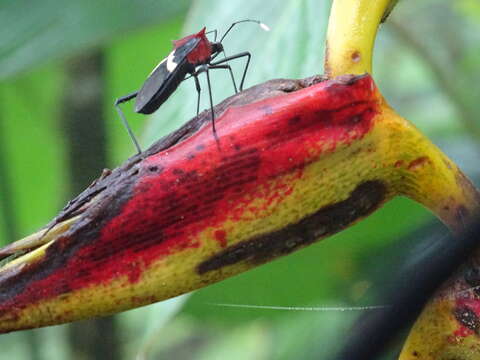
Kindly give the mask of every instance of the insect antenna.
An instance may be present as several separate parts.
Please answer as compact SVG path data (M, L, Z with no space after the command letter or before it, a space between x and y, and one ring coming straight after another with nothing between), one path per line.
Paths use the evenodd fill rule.
M223 35L218 43L222 43L223 40L233 27L238 24L246 22L252 22L256 23L265 31L270 31L270 28L265 24L257 20L251 19L246 19L238 21L237 21L231 24L230 26ZM235 82L233 73L231 69L232 68L228 68L233 84L236 94L238 91ZM222 61L228 61L229 57L228 58L225 51L222 47L222 52L224 56L224 60ZM242 90L243 84L244 79L246 74L246 68L243 75L242 80L240 87L240 90ZM216 30L208 31L210 32L214 32L215 34L215 38L215 42L217 37L217 32ZM247 64L247 69L248 67L248 62Z
M265 24L257 20L250 19L247 19L238 21L232 23L228 29L226 31L221 38L219 42L221 43L226 36L234 26L240 23L249 22L253 22L258 24L262 29L266 31L270 31L270 28Z

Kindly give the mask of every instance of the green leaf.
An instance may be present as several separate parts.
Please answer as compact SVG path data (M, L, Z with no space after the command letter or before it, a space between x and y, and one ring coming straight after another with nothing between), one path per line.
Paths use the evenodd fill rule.
M18 232L16 236L24 236L34 231L45 224L58 210L64 203L66 194L65 165L62 149L63 139L57 122L60 110L57 101L61 97L64 78L63 67L53 66L47 66L36 70L29 74L18 78L14 81L4 82L0 88L1 118L2 123L0 137L3 144L6 174L1 174L9 179L11 196L13 200L13 211ZM11 238L3 238L0 230L0 245L16 240Z
M480 22L480 2L477 0L459 0L455 2L455 7L458 9L473 20L477 22Z
M121 36L131 30L163 21L177 14L186 10L190 2L186 0L171 1L167 0L126 0L106 1L84 0L80 1L72 0L44 0L40 1L28 0L3 0L0 4L0 68L0 80L30 69L47 61L73 55L91 47L103 45L114 38Z
M128 353L135 354L135 359L148 359L150 354L155 351L158 345L158 338L167 331L165 326L170 323L175 315L179 312L189 295L184 295L145 307L140 308L117 315L124 325L124 332L131 334L136 334L134 338L130 339Z

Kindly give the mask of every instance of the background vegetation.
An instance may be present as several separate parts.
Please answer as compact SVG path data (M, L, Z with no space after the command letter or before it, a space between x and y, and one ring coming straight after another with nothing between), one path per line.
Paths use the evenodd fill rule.
M171 40L198 30L204 25L224 31L232 21L247 18L261 19L273 29L267 34L252 24L244 24L231 33L224 44L228 54L249 50L253 55L246 86L273 78L309 76L323 71L323 42L327 24L330 1L311 0L251 1L119 0L106 2L65 0L3 0L0 4L0 200L0 243L5 244L38 229L51 219L67 200L79 192L101 173L103 167L116 167L135 151L112 106L115 98L137 89L152 69L171 49ZM396 199L368 219L346 231L287 257L186 296L121 314L107 319L8 334L0 337L1 357L17 359L195 359L320 359L342 344L343 335L361 311L313 311L312 307L343 307L377 305L376 294L403 263L412 261L428 252L428 241L434 241L446 231L424 208L406 199ZM480 86L480 3L476 0L424 0L400 2L387 24L381 28L374 56L374 76L383 93L400 114L411 120L450 156L475 180L479 178L480 121L479 114ZM131 104L123 108L144 147L182 124L194 115L196 97L193 82L187 81L155 115L149 117L133 114ZM227 75L220 72L213 78L215 103L232 93ZM305 307L300 310L281 310L222 306L218 304ZM205 92L201 108L208 105Z

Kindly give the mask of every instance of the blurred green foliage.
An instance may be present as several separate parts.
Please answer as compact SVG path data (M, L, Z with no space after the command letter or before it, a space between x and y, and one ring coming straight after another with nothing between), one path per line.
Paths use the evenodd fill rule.
M323 72L323 45L330 2L313 0L252 1L138 1L94 2L13 0L0 3L0 80L0 139L4 172L0 174L8 188L0 189L0 210L13 212L19 237L38 229L55 215L65 202L69 187L66 175L65 141L62 136L61 101L65 78L65 61L93 47L100 47L106 56L107 91L104 95L105 115L108 122L108 150L111 167L117 166L134 151L112 105L115 98L137 89L151 70L171 49L171 40L206 26L224 31L231 22L245 18L258 18L273 29L269 34L250 24L231 32L224 44L228 54L249 49L253 55L246 86L278 77L304 77ZM407 199L396 199L368 219L339 234L294 254L186 296L119 315L125 358L150 359L164 358L187 359L302 359L325 358L334 347L342 346L343 336L358 312L296 311L222 307L220 303L296 307L373 305L377 288L385 284L420 238L398 243L408 233L434 219L427 211ZM478 177L478 141L471 129L480 128L478 118L480 43L480 9L476 0L423 0L418 2L401 2L379 33L374 60L374 75L385 96L400 113L411 120L473 177ZM186 81L158 112L149 118L133 113L129 104L123 107L135 132L142 133L143 147L174 129L194 115L196 95L192 82ZM67 359L68 349L63 326L35 330L41 344L37 359ZM1 355L17 359L33 358L25 344L24 332L0 336ZM216 103L233 92L228 77L220 72L213 75L214 98ZM0 213L0 239L3 244L15 240L7 237L5 215ZM6 190L14 202L5 206ZM240 71L240 64L233 64L235 71ZM204 94L202 108L208 105Z
M131 1L127 0L105 1L85 0L81 1L69 0L60 1L56 0L44 0L40 2L31 0L3 0L0 6L0 50L0 79L4 79L55 59L64 58L96 46L104 46L115 39L121 37L123 33L168 20L179 13L185 13L189 4L189 0L162 0L158 1L146 0Z

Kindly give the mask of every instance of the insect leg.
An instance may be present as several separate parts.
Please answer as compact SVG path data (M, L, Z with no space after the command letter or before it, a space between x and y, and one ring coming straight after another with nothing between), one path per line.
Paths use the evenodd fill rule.
M206 73L208 89L209 94L210 106L212 121L212 128L214 136L218 144L218 137L216 132L215 123L215 116L213 106L213 99L212 95L210 78L209 73L209 65L201 65L196 71L191 74L191 76L197 77L200 73L204 72Z
M119 98L115 101L114 105L119 115L121 120L133 142L139 155L142 151L137 140L126 119L119 105L128 101L136 97L138 93L139 92L134 92L132 93L127 95Z
M115 100L115 106L117 106L119 104L124 103L136 97L138 93L138 90L127 95L121 97Z
M239 53L225 58L215 62L209 64L213 66L227 62L231 60L238 59L238 58L247 57L246 65L245 66L240 85L240 91L244 90L243 89L243 86L248 68L250 62L251 56L252 55L248 52L243 52Z
M197 111L196 113L197 117L199 113L200 99L201 89L199 81L196 73L192 74L192 76L193 77L194 77L196 89L197 91Z
M214 136L218 143L218 137L216 132L215 123L215 116L213 106L213 101L211 87L210 79L209 74L209 70L207 65L206 67L205 65L204 70L206 74L208 87L210 101L210 105L212 121L212 127Z
M215 54L210 58L210 62L211 62L219 55L221 54L219 53L224 53L225 55L225 51L221 51L223 52L219 52ZM225 56L226 58L226 55Z
M213 65L209 66L209 69L228 69L230 73L234 89L235 93L239 93L238 92L232 69L231 69L230 65L226 64L222 65Z
M236 83L234 77L233 71L232 71L231 67L228 67L234 88L235 93L238 93L237 86L236 88ZM212 64L212 62L220 53L220 52L219 52L212 56L210 60L210 64ZM227 56L224 50L222 50L221 54L222 53L223 53L225 58L227 58ZM213 64L217 64L222 62L216 62ZM215 67L210 67L213 68Z

